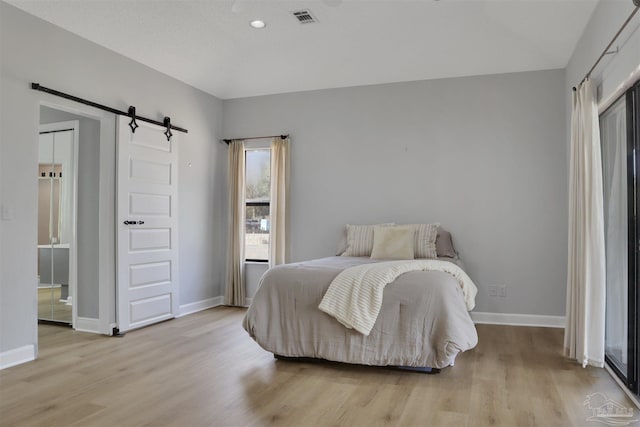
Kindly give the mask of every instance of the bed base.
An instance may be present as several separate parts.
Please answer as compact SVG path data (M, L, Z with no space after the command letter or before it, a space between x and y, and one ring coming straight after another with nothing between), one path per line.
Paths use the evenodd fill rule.
M398 366L388 365L384 366L368 365L357 365L360 366L370 366L380 368L388 368L408 371L421 373L428 374L435 374L440 373L440 369L436 368L426 367ZM306 357L295 357L285 356L279 355L274 353L274 358L279 360L295 362L316 363L324 363L345 364L349 364L347 363L339 362L316 358Z

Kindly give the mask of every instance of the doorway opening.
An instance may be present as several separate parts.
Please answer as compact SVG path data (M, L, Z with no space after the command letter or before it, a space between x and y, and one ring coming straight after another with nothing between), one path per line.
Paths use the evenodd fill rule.
M100 121L95 119L47 106L40 105L40 122L38 175L38 321L70 326L76 329L97 331L97 327L85 327L99 322L99 304L98 207L100 156Z

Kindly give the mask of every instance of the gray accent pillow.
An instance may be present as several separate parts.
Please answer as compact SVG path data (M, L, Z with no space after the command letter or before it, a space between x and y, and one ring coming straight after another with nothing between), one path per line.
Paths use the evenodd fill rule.
M438 257L449 257L454 259L458 258L458 254L454 248L452 240L451 233L445 230L441 227L438 227L438 230L436 238L436 251Z

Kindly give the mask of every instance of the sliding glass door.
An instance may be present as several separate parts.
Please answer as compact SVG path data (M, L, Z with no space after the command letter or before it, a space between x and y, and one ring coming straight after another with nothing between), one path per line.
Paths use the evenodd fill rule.
M638 296L638 266L640 243L638 232L640 228L638 216L639 200L639 186L637 169L640 157L640 142L638 138L638 94L640 85L636 85L619 99L600 116L601 143L602 147L606 265L606 309L605 354L607 364L634 393L638 394Z

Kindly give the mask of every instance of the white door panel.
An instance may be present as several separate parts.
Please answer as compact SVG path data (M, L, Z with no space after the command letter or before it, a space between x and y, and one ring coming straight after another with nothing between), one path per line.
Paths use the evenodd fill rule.
M117 289L118 311L118 328L122 332L175 317L178 313L178 295L177 204L177 168L176 135L168 142L164 134L164 128L144 123L133 134L128 125L129 117L120 117L118 121L118 221L117 228L118 280Z
M167 261L161 261L159 262L148 262L135 265L130 265L129 269L130 275L129 273L130 289L151 285L163 284L171 282L171 262Z
M165 128L152 125L145 122L146 123L140 123L140 127L137 128L135 134L135 140L131 142L131 147L143 147L148 153L159 152L171 152L174 147L174 144L167 144L166 137L160 138L158 135L165 132ZM119 117L123 121L128 122L129 119L125 117ZM176 141L175 134L172 138L172 143Z
M130 311L129 315L132 325L138 325L142 326L163 321L169 318L175 317L172 312L173 298L172 293L169 291L163 294L158 294L151 297L144 297L130 302Z
M128 230L129 242L129 248L130 256L135 257L139 252L144 257L153 256L148 252L152 251L157 252L161 251L164 252L171 249L171 229L167 228L151 228L149 223L145 229L140 228ZM159 255L164 257L165 253Z
M171 195L167 194L132 193L129 194L129 206L130 210L129 215L143 215L159 217L170 217L171 213Z
M130 171L130 176L135 179L140 183L155 183L163 185L171 184L171 175L172 169L171 164L164 163L160 161L138 159L130 159L129 167ZM144 150L132 150L132 155L145 155Z

